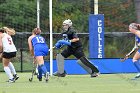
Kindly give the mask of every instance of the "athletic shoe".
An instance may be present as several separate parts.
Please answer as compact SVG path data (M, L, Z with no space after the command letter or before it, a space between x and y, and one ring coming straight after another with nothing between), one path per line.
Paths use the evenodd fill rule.
M42 77L39 77L39 75L37 75L38 80L41 81L42 81Z
M38 78L40 82L41 80L42 82L42 78Z
M58 77L65 77L66 75L65 71L64 73L60 74L61 73L58 73Z
M54 76L58 76L58 72L57 71L53 73Z
M136 75L135 78L140 78L140 74L138 75Z
M16 74L14 75L13 76L15 81L20 77Z
M49 80L49 73L48 72L44 75L45 77L45 81L48 82Z
M130 80L136 80L140 78L140 74L137 75L133 78Z
M13 79L9 79L8 81L5 82L14 83L15 82L14 78Z
M52 75L60 77L65 77L67 73L66 72L65 70L64 73L60 74L61 73L56 72Z
M95 72L91 74L91 78L96 77L100 76L99 75L99 72Z

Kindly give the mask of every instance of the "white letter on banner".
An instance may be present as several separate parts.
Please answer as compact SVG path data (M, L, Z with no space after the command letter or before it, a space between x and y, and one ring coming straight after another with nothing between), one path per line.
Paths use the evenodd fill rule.
M98 41L102 40L101 36L102 35L98 33Z
M98 20L98 58L102 58L102 46L101 42L102 38L101 36L102 30L102 20Z
M102 20L98 20L98 26L102 26Z
M98 58L102 58L102 54L98 54Z

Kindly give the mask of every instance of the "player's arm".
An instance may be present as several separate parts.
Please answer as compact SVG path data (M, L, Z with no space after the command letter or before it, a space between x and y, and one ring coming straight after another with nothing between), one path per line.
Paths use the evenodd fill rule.
M71 42L75 42L79 41L79 38L74 38L69 41Z
M32 37L31 35L28 39L28 43L29 49L31 55L34 56L34 54L33 47L31 42L32 38Z
M75 33L77 32L73 32L73 39L70 40L70 42L76 42L80 40L77 34Z

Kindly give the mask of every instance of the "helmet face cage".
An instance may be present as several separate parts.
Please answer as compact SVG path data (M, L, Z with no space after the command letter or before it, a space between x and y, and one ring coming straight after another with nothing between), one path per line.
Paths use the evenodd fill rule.
M63 25L65 24L69 26L69 27L72 26L72 21L69 19L65 20L65 22L64 20Z

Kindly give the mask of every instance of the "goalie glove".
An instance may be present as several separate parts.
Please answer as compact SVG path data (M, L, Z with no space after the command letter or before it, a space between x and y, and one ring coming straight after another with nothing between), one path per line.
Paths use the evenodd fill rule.
M54 47L60 49L61 48L65 45L67 45L71 46L71 41L69 40L61 40L57 41L57 43L53 46L56 46Z
M69 40L65 41L67 40L60 40L58 41L60 44L67 45L71 46L71 41Z
M58 49L59 49L63 47L64 45L59 42L58 42L53 46Z

